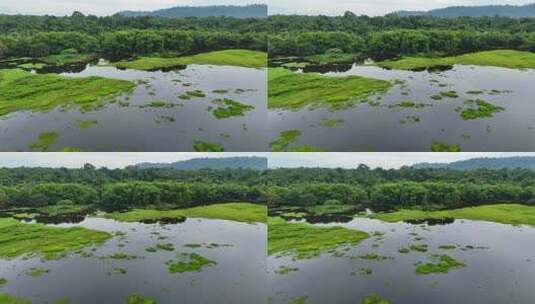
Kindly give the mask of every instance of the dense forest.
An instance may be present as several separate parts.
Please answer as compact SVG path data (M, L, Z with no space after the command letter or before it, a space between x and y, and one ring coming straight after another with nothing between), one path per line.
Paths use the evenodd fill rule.
M241 6L225 5L199 6L181 6L164 9L161 9L153 11L124 11L117 13L123 16L131 17L150 16L154 16L172 18L195 17L202 17L221 16L239 18L266 18L268 13L268 5L256 4L254 5Z
M82 169L52 168L0 168L0 208L42 207L60 204L93 205L106 209L117 210L147 206L188 207L213 203L238 202L240 201L258 203L266 202L263 196L261 179L266 175L264 171L246 169L224 170L216 170L206 169L193 171L164 169L138 169L132 168L111 170L106 168L97 169L88 163Z
M62 51L74 49L80 53L97 53L103 56L119 58L156 53L189 54L231 48L238 48L265 51L267 47L267 39L266 24L257 18L248 18L244 19L224 17L209 17L203 18L193 17L174 19L148 16L144 17L125 17L118 15L104 17L86 16L76 11L70 16L61 17L47 16L0 15L0 59L14 57L42 57L61 53Z
M535 18L483 17L464 17L447 19L424 16L399 17L393 14L379 17L359 16L347 11L343 16L332 17L324 16L288 16L282 15L270 16L269 21L270 38L269 53L271 57L290 56L306 56L325 53L330 50L337 49L347 53L362 54L377 59L387 59L407 55L425 54L429 56L454 55L478 51L497 49L510 49L535 51Z
M351 205L362 208L371 208L375 210L389 210L415 207L427 209L438 209L498 203L522 203L531 204L535 203L535 171L524 169L508 169L496 170L482 169L470 171L458 171L446 169L418 169L407 167L395 170L371 169L362 165L355 169L326 169L318 168L278 169L270 171L266 193L270 206Z
M143 169L154 168L164 168L182 170L214 169L245 169L266 170L268 166L268 161L266 157L227 157L221 158L198 158L175 162L173 163L141 163L134 166L137 168Z

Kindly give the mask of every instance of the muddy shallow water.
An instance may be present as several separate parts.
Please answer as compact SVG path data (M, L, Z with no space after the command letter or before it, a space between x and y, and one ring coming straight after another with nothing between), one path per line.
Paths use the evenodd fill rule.
M101 246L96 246L94 253L90 248L83 251L93 254L92 258L73 254L59 260L45 261L34 258L30 259L0 260L0 276L5 278L9 281L0 291L32 300L35 303L54 303L58 300L68 298L71 303L124 303L130 294L135 293L155 299L157 303L257 303L257 299L266 297L266 224L248 224L229 221L189 218L184 223L167 225L132 223L122 223L112 220L97 218L88 218L79 224L64 224L60 226L78 226L110 232L125 231L126 236L116 236ZM203 268L200 272L170 273L165 263L170 260L176 260L177 253L196 253L216 262L216 265ZM172 243L176 251L166 251L160 250L154 253L148 252L144 249L162 243ZM98 259L118 252L141 257L133 260ZM32 267L48 269L51 271L37 278L24 274ZM215 248L187 248L184 244L216 243L222 246ZM106 274L118 267L125 269L125 274L116 273ZM158 240L161 236L166 239ZM125 245L122 249L119 244Z
M309 303L360 303L363 298L375 292L393 303L496 303L532 303L535 293L532 283L535 279L535 227L505 225L479 221L456 220L452 223L443 225L415 225L407 223L388 223L377 220L358 218L348 223L339 225L372 233L378 231L385 233L383 237L372 237L357 245L351 246L348 251L338 250L343 256L336 257L331 254L323 254L319 257L306 260L293 261L287 257L280 258L268 257L269 278L273 303L291 303L292 299L307 297ZM414 263L432 261L427 258L432 254L447 254L465 263L465 268L451 270L446 274L416 275ZM406 254L398 253L399 247L407 247L411 244L428 244L429 250L425 253L412 251ZM273 272L281 265L300 268L297 272L281 275ZM373 253L390 258L382 261L364 260L357 256ZM458 248L451 250L438 249L439 245L456 244ZM372 269L372 273L367 275L359 272L362 267ZM474 249L460 249L472 245ZM424 238L418 241L414 238Z
M270 140L276 139L283 130L297 129L302 131L302 135L292 146L309 145L326 151L430 151L433 141L459 145L462 151L533 151L535 147L535 104L533 100L535 77L535 70L519 70L491 67L456 65L450 70L429 72L424 70L419 72L381 69L375 66L354 64L348 71L323 73L332 77L355 75L391 81L403 80L391 88L385 95L370 97L368 103L361 103L352 108L333 112L326 109L314 109L304 108L297 111L269 110ZM478 98L505 109L503 112L495 113L493 118L482 118L464 121L455 109L463 104L468 99ZM422 108L389 108L389 106L407 100L428 105ZM459 97L453 98L445 97L441 100L434 100L429 97L450 90L456 91ZM322 119L341 119L344 121L332 128L319 125ZM476 95L466 93L467 91L484 90L484 94ZM406 116L416 116L421 121L415 122L408 120ZM500 93L492 92L497 89Z
M71 147L86 151L193 151L194 140L201 140L220 144L228 151L265 151L267 147L266 70L226 66L198 65L189 65L183 69L170 71L154 71L120 70L114 67L90 64L80 72L63 72L62 76L75 77L99 76L140 82L132 93L119 96L115 103L107 104L103 109L82 113L77 109L63 111L56 109L47 113L31 112L19 112L0 118L0 151L24 151L31 150L29 146L37 141L39 134L47 132L57 132L59 136L55 144L49 150L59 150L64 147ZM224 119L218 119L208 110L209 106L216 107L211 101L219 98L229 98L255 108L241 116ZM178 97L186 92L200 90L205 93L206 97L183 100ZM177 105L171 108L140 107L153 101L163 101ZM76 125L77 120L96 120L97 124L85 129ZM211 91L225 89L228 93L218 94Z

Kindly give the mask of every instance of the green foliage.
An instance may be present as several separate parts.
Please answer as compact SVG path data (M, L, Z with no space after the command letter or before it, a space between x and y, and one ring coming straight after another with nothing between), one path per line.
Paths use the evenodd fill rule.
M80 227L66 228L49 227L41 224L23 224L13 219L8 219L4 218L0 220L0 242L2 245L0 248L0 257L5 258L14 258L24 255L41 256L46 259L53 259L58 258L70 252L74 252L88 246L101 244L112 237L109 233L85 229Z
M85 120L77 119L75 122L76 126L80 128L81 129L88 129L97 124L98 124L98 121L96 120Z
M301 130L288 130L281 132L281 133L279 138L269 144L272 151L277 152L281 152L288 148L289 145L294 142L299 138L301 134Z
M47 132L45 133L41 133L38 138L37 142L33 143L28 147L33 151L48 151L50 148L56 141L59 136L59 134L55 132Z
M305 223L291 223L279 218L270 217L268 220L268 254L272 255L276 254L289 255L296 259L303 259L315 257L324 252L336 249L337 247L345 245L356 244L369 237L368 233L341 227L320 227Z
M233 117L240 116L244 116L247 111L254 109L254 106L243 104L231 99L226 98L222 99L216 99L211 102L218 106L212 112L215 117L219 119L223 119Z
M448 144L443 142L437 141L433 141L432 145L431 146L431 151L434 152L461 152L461 149L459 145L455 144Z
M492 117L494 113L501 112L505 108L497 106L491 104L481 99L475 100L468 100L464 103L475 106L475 108L470 108L466 109L461 112L461 117L465 120L469 120L481 118L485 118Z
M363 299L361 303L364 304L390 304L392 303L388 300L382 298L377 294L371 294Z
M370 216L388 222L394 222L410 220L429 219L445 219L449 218L486 221L508 224L520 225L522 224L535 226L535 207L516 204L497 204L493 205L488 205L438 211L427 211L411 209L405 209L390 213L378 213Z
M172 273L197 272L200 272L203 268L216 265L216 262L195 253L182 253L177 255L179 261L170 261L167 263L169 271Z
M156 70L192 64L221 65L237 66L253 68L262 68L267 66L267 54L263 52L243 50L228 49L230 50L216 51L189 56L177 57L141 57L132 61L123 61L112 63L119 68L125 68L141 70Z
M127 297L126 304L154 304L158 303L154 300L149 298L147 298L141 295L136 294L131 294L128 298Z
M217 143L208 142L208 141L199 140L195 140L194 144L194 148L196 152L224 152L224 148L221 144Z
M438 66L461 64L465 65L494 66L519 69L526 68L535 68L535 54L528 52L509 50L495 50L489 51L479 52L449 57L430 58L426 57L408 57L397 60L378 62L378 66L394 69L408 70L429 69Z
M19 69L13 70L0 70L0 116L6 115L13 112L24 111L32 111L45 112L53 109L57 107L68 108L76 107L82 110L90 110L103 105L104 101L113 98L119 94L129 92L135 87L134 83L127 81L110 79L98 77L73 78L61 76L53 74L45 74L35 75Z
M32 302L31 301L26 299L18 298L12 295L3 293L0 293L0 303L3 304L32 304Z
M256 222L266 223L266 218L267 210L266 206L248 203L227 203L223 204L215 204L190 208L169 210L140 209L136 209L126 212L119 213L119 212L106 214L104 217L125 222L136 222L146 220L166 218L172 218L183 219L184 217L201 218L220 219L251 223Z
M326 107L332 110L336 110L351 107L356 103L365 101L373 94L380 94L384 93L391 87L391 83L387 81L357 76L339 77L334 77L313 73L295 73L283 68L270 68L268 74L269 87L268 90L268 108L293 109L298 109L307 106Z
M465 264L447 255L441 255L437 264L432 263L418 264L416 267L416 273L419 275L423 275L441 273L448 273L450 270L455 269L462 268L466 266Z

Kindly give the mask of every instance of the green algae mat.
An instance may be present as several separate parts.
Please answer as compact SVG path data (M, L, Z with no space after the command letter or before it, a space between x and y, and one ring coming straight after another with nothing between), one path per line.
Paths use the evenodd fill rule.
M112 237L109 233L77 227L69 228L65 228L51 227L40 224L24 224L14 219L6 218L0 218L0 258L13 258L25 255L40 256L46 259L54 259L70 252L74 252L88 246L97 245L101 244Z
M5 70L0 70L0 117L13 112L26 111L46 112L60 106L64 108L78 107L82 110L91 110L100 107L106 100L110 100L120 94L132 91L135 86L134 82L98 77L72 78L66 77L55 74L34 74L18 69L9 69Z
M219 219L250 223L259 222L264 224L267 220L267 207L263 205L248 203L226 203L224 204L216 204L182 209L168 210L142 209L135 209L127 212L106 214L105 217L119 221L128 222L137 222L145 220L156 220L162 218L174 218L181 219L187 217L198 218Z
M395 222L411 220L432 219L439 219L450 218L472 220L477 220L493 222L505 224L522 225L522 224L535 226L535 207L517 204L499 204L495 205L488 205L449 210L435 211L409 210L406 209L395 212L387 213L377 213L370 216L387 222Z
M376 79L358 76L336 77L326 76L315 73L296 73L283 68L270 68L268 74L268 108L273 109L279 108L280 109L297 110L306 106L325 107L331 110L336 110L348 108L358 103L367 102L369 97L374 94L381 94L386 92L392 85L390 82Z
M404 57L398 60L391 60L378 62L377 65L385 68L405 70L427 69L439 66L445 66L459 64L464 65L492 66L516 69L535 68L535 53L511 50L495 50L493 51L487 51L465 54L456 56L432 58L426 57Z
M270 217L268 220L268 255L278 254L291 256L296 259L303 259L315 257L324 252L333 250L342 245L352 245L357 244L369 237L369 233L342 227L321 227L306 223L291 223L277 217Z
M132 61L120 61L112 64L116 66L116 67L149 71L152 70L170 68L182 65L196 64L213 65L223 65L243 67L254 68L263 68L267 66L267 53L263 52L237 49L216 51L198 54L190 56L176 57L140 57Z

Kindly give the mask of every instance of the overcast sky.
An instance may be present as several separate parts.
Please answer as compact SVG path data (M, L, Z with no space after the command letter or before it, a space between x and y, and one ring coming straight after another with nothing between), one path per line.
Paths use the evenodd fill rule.
M405 165L411 165L424 162L435 163L451 162L461 160L480 157L496 157L519 156L535 156L535 153L437 153L426 152L422 153L270 153L268 162L270 168L283 167L307 167L354 168L361 164L365 164L371 167L394 168L398 168Z
M70 15L74 11L79 11L85 14L101 15L111 15L119 11L126 10L137 10L150 11L177 6L195 6L218 5L245 5L255 3L267 3L268 0L0 0L0 13L6 14L28 14L43 15L47 14L54 15Z
M270 14L293 14L291 13L318 15L318 14L329 15L340 15L347 11L351 11L358 15L364 14L373 16L386 14L399 10L426 10L451 6L458 6L498 4L510 4L515 5L533 3L535 0L433 0L269 0L269 6Z
M18 167L22 166L31 167L60 167L77 168L81 167L86 163L90 163L98 167L119 168L144 162L161 163L168 163L195 158L215 157L252 156L266 156L268 153L0 153L0 167Z

